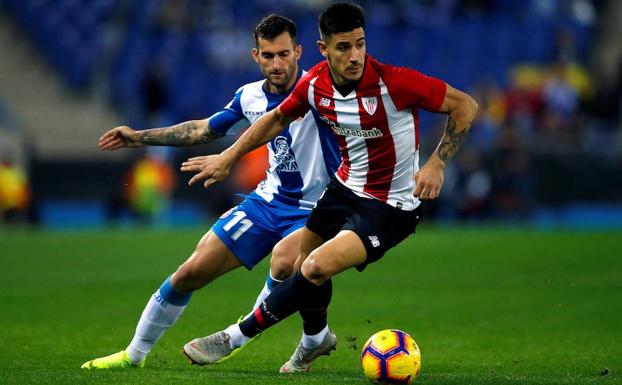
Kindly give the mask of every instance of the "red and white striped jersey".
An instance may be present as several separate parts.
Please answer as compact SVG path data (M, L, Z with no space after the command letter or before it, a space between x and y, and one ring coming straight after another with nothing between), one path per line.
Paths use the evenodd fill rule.
M339 142L342 160L336 175L337 179L359 196L377 199L400 209L414 210L420 203L413 195L415 186L414 175L418 170L419 146L418 107L434 112L440 109L446 93L446 84L441 80L426 76L412 69L384 64L367 55L363 75L353 91L345 96L341 95L333 85L327 60L314 66L298 83L293 91L279 107L283 114L290 117L303 116L311 107L317 111L321 119L331 127Z

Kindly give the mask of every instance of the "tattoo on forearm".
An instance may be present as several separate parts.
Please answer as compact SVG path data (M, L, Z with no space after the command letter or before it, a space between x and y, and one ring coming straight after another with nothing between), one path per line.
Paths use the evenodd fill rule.
M449 115L447 122L444 135L440 144L439 143L438 152L439 158L444 161L451 159L455 154L465 139L471 126L471 122L468 123L466 128L460 131L456 131L456 121Z
M207 143L220 136L210 130L207 126L203 127L198 126L194 121L188 121L170 127L147 130L138 133L140 142L149 145L159 145L182 146L202 144Z

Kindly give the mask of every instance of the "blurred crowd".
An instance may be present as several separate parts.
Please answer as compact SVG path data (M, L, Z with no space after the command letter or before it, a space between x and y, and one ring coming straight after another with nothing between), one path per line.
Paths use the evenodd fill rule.
M452 163L443 199L446 203L439 208L442 214L451 218L497 218L513 220L527 220L532 210L539 203L536 185L547 173L538 173L535 167L545 167L549 159L563 160L571 158L570 165L582 159L592 159L601 167L616 166L622 158L622 139L619 108L622 104L622 84L620 80L607 82L597 81L598 73L591 74L577 62L560 61L543 65L517 65L511 68L508 85L504 87L489 81L482 81L473 85L472 92L480 105L480 114L457 161ZM560 195L569 195L564 186L558 186Z
M526 220L537 205L555 203L555 198L543 201L540 193L546 189L553 198L558 192L549 190L546 181L557 168L572 167L578 161L606 169L619 164L622 157L620 111L622 103L622 62L612 71L591 59L600 28L598 15L607 2L595 0L385 0L360 2L368 12L367 40L370 53L385 62L413 67L473 94L480 104L480 115L472 127L471 136L447 171L445 188L438 205L431 205L431 212L443 219L489 219ZM251 30L261 17L276 10L296 20L304 50L302 65L307 69L321 59L315 48L317 14L330 0L250 0L245 2L198 0L85 0L5 0L5 7L70 89L83 94L104 88L110 105L120 113L125 123L140 128L170 125L180 121L205 117L226 104L240 84L261 78L249 53L253 43ZM426 115L422 119L423 160L438 142L445 122ZM183 150L171 159L184 158Z

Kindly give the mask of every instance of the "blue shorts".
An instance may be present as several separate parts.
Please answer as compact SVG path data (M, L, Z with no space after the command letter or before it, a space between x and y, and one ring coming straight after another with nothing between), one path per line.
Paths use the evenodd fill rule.
M237 257L246 268L250 270L266 256L271 253L273 247L283 238L304 226L311 211L290 206L276 201L268 202L253 192L237 206L223 214L211 229Z

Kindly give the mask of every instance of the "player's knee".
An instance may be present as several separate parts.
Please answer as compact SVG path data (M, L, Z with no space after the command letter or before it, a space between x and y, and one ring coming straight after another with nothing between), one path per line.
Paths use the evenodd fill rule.
M293 274L294 265L295 259L293 256L280 253L275 251L272 255L270 262L270 270L272 277L278 280L282 280L286 279Z
M331 269L324 263L316 258L315 259L312 253L302 264L301 268L301 272L306 279L313 283L317 285L321 285L326 281L331 278Z
M293 264L289 263L285 263L284 261L271 261L270 266L270 272L273 278L277 280L282 281L290 277L293 273Z

